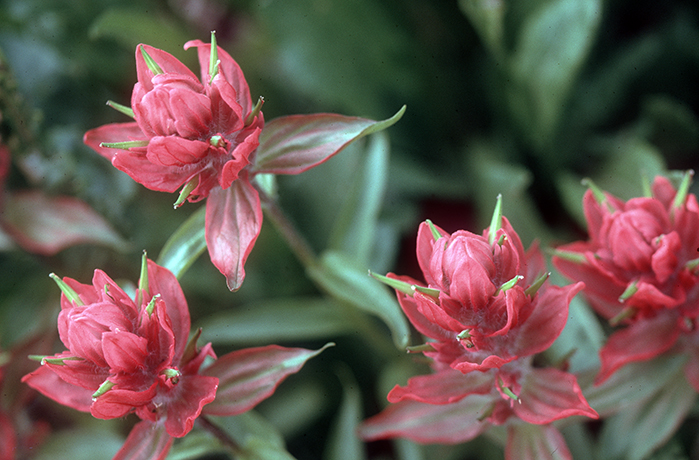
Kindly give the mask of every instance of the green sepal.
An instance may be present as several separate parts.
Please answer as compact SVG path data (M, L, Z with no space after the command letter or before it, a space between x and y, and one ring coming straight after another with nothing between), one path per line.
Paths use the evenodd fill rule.
M695 259L689 260L689 261L685 263L685 268L690 271L694 271L699 265L699 258L697 258Z
M34 361L39 361L42 365L46 363L57 365L64 365L64 361L69 360L84 360L80 357L71 357L55 358L50 356L38 355L29 355L28 358Z
M92 395L92 399L94 400L108 391L116 385L112 382L107 379L100 386Z
M579 253L571 251L567 251L557 249L553 250L553 255L567 261L579 264L587 263L587 260L584 254Z
M498 194L494 211L491 220L488 233L489 233L489 243L492 245L495 241L495 237L497 232L502 226L502 195Z
M509 388L504 386L503 385L504 382L500 379L498 379L498 385L501 390L505 395L514 400L516 401L520 398Z
M369 271L369 275L381 282L396 290L412 297L414 294L413 285L409 283L395 279L382 275L377 274Z
M685 172L685 173L679 187L672 204L672 210L681 208L684 204L689 190L694 172L693 170L689 170Z
M436 227L431 220L428 219L424 222L426 222L430 229L432 235L435 241L439 240L442 236Z
M154 310L157 299L160 298L160 294L155 294L157 295L153 296L146 307L146 310L145 310L149 317L149 319Z
M524 278L524 276L520 275L515 276L515 277L501 285L496 292L495 295L497 295L501 292L504 292L510 289L516 285L520 280Z
M142 256L141 263L141 267L138 285L138 293L136 301L137 307L141 308L140 307L144 299L144 292L148 292L149 288L148 274L147 253L144 249Z
M54 280L62 292L66 297L69 301L74 302L78 306L83 306L84 304L77 293L61 279L52 272L49 276Z
M133 110L129 107L122 105L110 100L108 100L106 104L108 106L132 118L135 118Z
M173 206L175 210L182 205L187 199L192 192L199 184L199 175L196 175L189 181L184 185L176 201Z
M531 297L535 295L544 283L550 276L551 274L550 272L546 272L537 278L529 287L525 289L525 294Z
M409 353L418 353L431 352L436 351L433 346L429 343L426 343L421 345L413 346L406 347L406 351Z
M140 46L141 52L146 64L149 69L154 75L163 74L164 72L160 66L155 61L147 52L143 46Z
M435 300L439 300L439 295L441 292L440 290L421 286L417 285L412 285L411 288L414 291L416 291L426 295L431 298Z
M596 201L601 205L607 201L604 191L597 186L590 178L584 178L581 182L582 185L587 187L591 190Z
M219 64L215 31L211 31L211 45L210 52L209 69L209 73L210 77L209 84L211 84L214 78L218 72L218 64Z
M264 103L264 97L260 96L257 102L248 116L246 117L244 125L245 127L250 126L253 122L256 116L260 113L262 106Z
M637 283L638 285L638 280L635 280L629 284L623 293L619 296L618 301L622 303L624 302L633 296L638 290Z
M142 140L138 141L127 141L110 143L104 142L100 143L99 146L105 148L111 148L127 150L131 148L142 147L146 147L150 141L147 140Z

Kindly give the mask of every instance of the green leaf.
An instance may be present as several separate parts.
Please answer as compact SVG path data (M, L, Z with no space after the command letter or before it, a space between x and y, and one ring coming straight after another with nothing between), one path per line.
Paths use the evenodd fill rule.
M92 460L98 458L111 458L122 446L124 439L116 431L116 427L113 422L109 427L102 425L87 426L82 428L63 430L52 435L33 458L37 460L53 460L59 458L75 460Z
M388 173L389 142L385 133L377 133L371 140L364 163L363 168L355 173L355 180L337 219L329 240L328 249L341 251L347 254L352 254L358 264L369 265L371 252L376 240L377 231L376 226L383 199Z
M504 1L480 0L459 0L459 5L462 11L469 19L481 39L492 54L499 61L503 58L505 50L504 35L504 17L507 9Z
M363 416L361 395L356 381L348 368L339 368L339 376L343 389L343 399L337 416L330 431L324 457L329 460L363 460L367 458L362 441L355 435L358 424L362 421Z
M236 416L220 418L211 416L211 421L220 427L234 439L242 449L236 454L236 460L293 460L294 458L286 449L283 437L270 423L256 412L252 410Z
M196 430L189 433L179 442L174 443L167 456L167 460L194 460L203 458L208 454L223 453L227 452L218 439L206 432Z
M599 456L602 460L616 458L622 456L629 460L640 460L648 457L650 453L666 442L674 433L684 420L697 398L696 391L687 381L681 368L672 377L662 388L649 399L639 401L607 420L603 427L599 444ZM637 383L635 379L631 378L627 382Z
M367 135L381 131L395 124L404 114L407 107L403 106L394 116L382 121L377 121L363 118L323 113L307 115L294 115L276 118L266 124L260 135L260 143L252 170L258 173L291 174L298 174L325 161L353 142Z
M202 329L202 342L211 342L216 345L240 345L277 343L283 341L314 340L350 333L355 330L352 319L343 313L341 306L331 299L312 297L301 297L258 301L250 305L244 305L224 311L203 319L199 324Z
M508 83L506 89L510 109L530 142L538 149L545 147L552 138L571 88L576 80L577 75L594 41L601 16L602 0L553 0L544 3L524 20L512 54L507 61Z
M160 252L157 263L171 271L179 279L191 265L206 249L205 232L205 218L206 206L201 206L198 210L193 213L170 237Z
M408 323L394 296L380 283L368 275L366 267L359 266L350 257L345 254L333 251L327 251L321 257L320 264L306 268L308 275L332 296L350 304L358 309L378 316L387 324L391 331L394 343L398 349L403 350L408 345L409 335L409 328Z

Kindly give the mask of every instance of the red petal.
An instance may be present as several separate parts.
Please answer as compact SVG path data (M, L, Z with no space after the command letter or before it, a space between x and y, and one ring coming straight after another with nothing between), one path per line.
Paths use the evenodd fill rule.
M400 292L396 291L397 296L400 306L410 321L420 333L428 337L439 340L450 340L454 338L455 334L453 331L447 330L431 321L420 311L414 298ZM386 276L390 278L404 281L410 284L421 284L408 276L400 276L390 273Z
M534 368L527 373L523 380L519 399L513 406L514 413L528 423L539 424L546 424L564 418L576 415L588 416L595 419L599 416L589 405L585 399L574 375L552 368Z
M163 424L161 423L156 424L151 422L141 421L133 427L123 446L111 460L165 460L174 439L167 434Z
M135 181L152 190L172 193L176 191L193 177L198 171L199 165L195 164L186 165L181 167L171 167L154 164L149 160L144 153L122 150L113 156L112 162L115 167L129 175Z
M436 280L432 279L430 268L431 259L434 249L435 240L430 227L426 222L422 222L419 227L416 245L417 259L426 281L430 285L436 285ZM449 234L437 226L433 224L439 233L444 237L450 236Z
M0 460L15 460L15 452L17 448L17 441L13 424L11 419L0 411Z
M151 91L153 87L152 79L154 75L149 69L145 62L141 48L145 49L147 53L158 65L164 73L171 73L180 74L184 77L197 80L196 75L182 63L172 55L162 50L153 47L149 45L139 44L136 49L135 55L136 59L137 73L138 81L146 91Z
M102 346L105 360L113 372L133 373L141 368L145 368L145 359L148 354L148 340L133 333L122 331L116 332L109 332L102 334Z
M669 312L649 319L643 319L621 330L614 332L600 351L601 368L594 383L599 384L608 378L618 369L624 365L631 362L648 360L657 356L671 348L675 343L680 333L674 313Z
M167 403L167 417L165 422L165 426L168 434L174 437L182 437L191 431L195 420L201 413L204 406L215 400L219 380L215 377L211 377L196 375L183 377L178 384L177 392L179 396Z
M92 401L92 395L95 390L91 390L70 384L63 380L54 372L47 365L43 365L33 372L23 377L22 381L46 396L61 404L83 412L89 412Z
M80 244L96 244L109 246L122 250L128 245L114 229L111 225L84 202L73 197L49 197L38 191L6 194L2 218L3 228L15 241L27 251L43 255L53 255L68 247Z
M549 286L543 289L535 300L536 304L532 312L528 318L520 318L520 326L512 330L509 334L517 334L510 352L515 355L528 356L540 352L548 348L560 334L565 326L568 316L568 308L571 300L579 291L585 287L584 283L580 282L562 287L556 286Z
M141 141L150 139L142 131L136 122L128 122L126 123L116 123L104 125L86 132L83 138L83 142L105 158L112 160L114 156L121 149L100 147L99 143L112 143L130 141Z
M263 400L272 395L278 385L288 376L299 371L306 361L322 352L325 347L319 350L308 350L300 348L286 348L275 345L245 349L229 353L221 357L201 373L219 378L219 387L215 400L204 408L204 413L219 416L228 416L240 414L252 408Z
M252 111L252 102L249 88L243 73L236 61L224 50L220 47L217 48L218 59L221 61L220 66L225 78L235 90L237 102L242 108L242 113L246 116ZM196 46L201 70L201 76L202 82L207 83L211 79L208 72L210 59L211 45L203 43L201 40L191 40L184 45L184 49L188 49Z
M210 143L202 141L185 139L177 136L157 136L152 138L147 148L146 158L155 165L166 168L173 167L180 167L190 165L194 165L204 159L208 153L210 148Z
M436 405L407 400L390 406L379 414L365 421L359 428L359 435L364 439L369 441L373 440L400 437L407 438L419 443L430 443L453 444L462 443L474 438L490 427L489 423L478 420L484 417L493 402L490 396L474 395L452 404Z
M213 189L207 201L206 209L205 236L211 261L226 278L229 290L237 290L241 286L245 276L244 265L247 258L252 249L261 229L262 221L262 212L258 193L245 177L233 182L231 187L225 190L217 188Z
M574 460L561 433L552 425L539 426L526 424L520 424L509 427L508 432L508 437L505 452L505 460Z
M98 397L92 404L90 411L93 417L101 419L109 419L123 417L136 407L144 406L152 401L157 394L158 386L157 381L148 388L142 391L134 391L115 387Z
M225 134L229 134L241 130L244 126L245 118L249 112L244 113L242 108L238 101L238 97L236 89L229 83L222 71L215 77L209 90L213 120L214 131Z
M403 400L413 400L431 404L444 404L456 402L471 394L486 394L493 388L494 378L491 373L483 372L473 372L466 374L450 369L446 369L437 373L413 377L408 380L408 384L404 387L396 386L389 392L387 399L394 404Z
M149 291L151 296L159 294L164 302L171 325L175 341L175 350L173 362L178 363L183 353L187 343L191 326L189 309L184 295L179 283L174 275L169 270L156 264L155 262L148 260Z
M238 179L240 171L249 164L249 157L259 145L260 128L255 128L243 141L239 143L231 153L232 159L226 162L220 174L219 180L219 184L223 189L227 189L234 181Z

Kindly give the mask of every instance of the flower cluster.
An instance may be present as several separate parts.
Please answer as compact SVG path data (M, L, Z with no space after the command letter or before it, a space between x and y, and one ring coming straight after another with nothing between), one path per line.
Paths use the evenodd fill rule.
M417 243L417 257L427 285L407 277L390 274L382 280L396 289L401 307L417 330L430 339L421 349L432 360L434 373L411 378L406 387L396 386L387 397L394 404L362 426L362 437L369 439L402 436L421 442L457 443L471 439L493 425L511 424L508 453L526 431L515 429L521 421L542 426L571 415L598 416L584 398L574 376L559 369L533 367L532 356L548 348L566 325L569 301L583 286L583 282L561 287L543 285L547 278L543 257L536 246L525 253L518 235L496 209L493 224L480 235L461 230L450 235L428 221L420 225ZM561 436L552 426L542 429L543 435L563 452L568 452Z
M152 458L164 458L174 437L182 437L192 429L195 420L202 414L221 415L234 415L245 412L270 395L283 379L300 369L304 362L319 352L301 349L283 348L275 345L232 352L217 359L210 344L197 348L198 333L188 340L190 332L190 317L187 304L178 282L171 272L146 259L144 255L140 280L134 298L129 297L118 285L101 270L95 270L91 286L68 278L54 278L63 291L58 322L59 336L67 350L52 356L37 357L43 365L24 377L24 382L55 401L81 411L90 412L95 418L112 419L134 413L142 420L132 431L125 444L115 458L151 458L150 454L132 457L137 452L152 452Z
M633 198L625 202L592 186L586 193L583 202L590 240L571 243L558 248L552 263L567 277L586 282L585 294L596 311L613 325L623 326L611 335L600 352L601 368L597 378L598 383L605 381L618 369L628 363L653 359L674 347L689 354L690 359L684 371L690 384L699 392L699 335L696 331L699 312L699 232L699 205L695 196L687 193L692 173L687 173L678 191L665 177L657 177L645 197Z

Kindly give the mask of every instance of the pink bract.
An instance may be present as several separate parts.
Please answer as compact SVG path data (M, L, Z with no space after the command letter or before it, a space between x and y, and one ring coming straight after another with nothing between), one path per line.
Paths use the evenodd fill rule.
M650 360L672 349L676 352L687 352L691 357L685 371L688 380L699 392L699 336L696 331L699 312L699 276L696 269L699 255L699 205L695 196L685 192L681 197L667 178L657 177L652 185L652 196L633 198L625 202L607 193L601 197L588 190L583 201L590 239L561 246L553 260L556 267L569 278L584 281L586 285L584 293L595 310L614 325L622 327L612 334L600 352L601 367L596 383L602 383L621 367L630 362ZM689 174L684 177L688 185Z
M395 386L387 398L392 404L386 411L366 421L359 430L366 440L400 436L420 442L456 443L470 440L492 426L509 422L512 426L547 425L556 420L575 415L597 418L597 413L587 404L574 375L552 368L533 368L532 356L548 348L560 334L566 322L570 300L584 285L579 283L562 287L541 285L546 276L544 259L536 246L525 252L518 236L505 217L501 217L501 228L484 231L482 236L461 230L450 234L428 222L421 224L418 232L417 257L427 285L406 277L387 275L397 284L413 287L411 296L406 288L396 290L400 305L413 325L428 338L424 355L432 359L434 373L410 378L406 386ZM552 427L536 433L562 440L559 434L551 434ZM510 433L511 440L523 434L515 430ZM562 452L568 452L563 442Z

